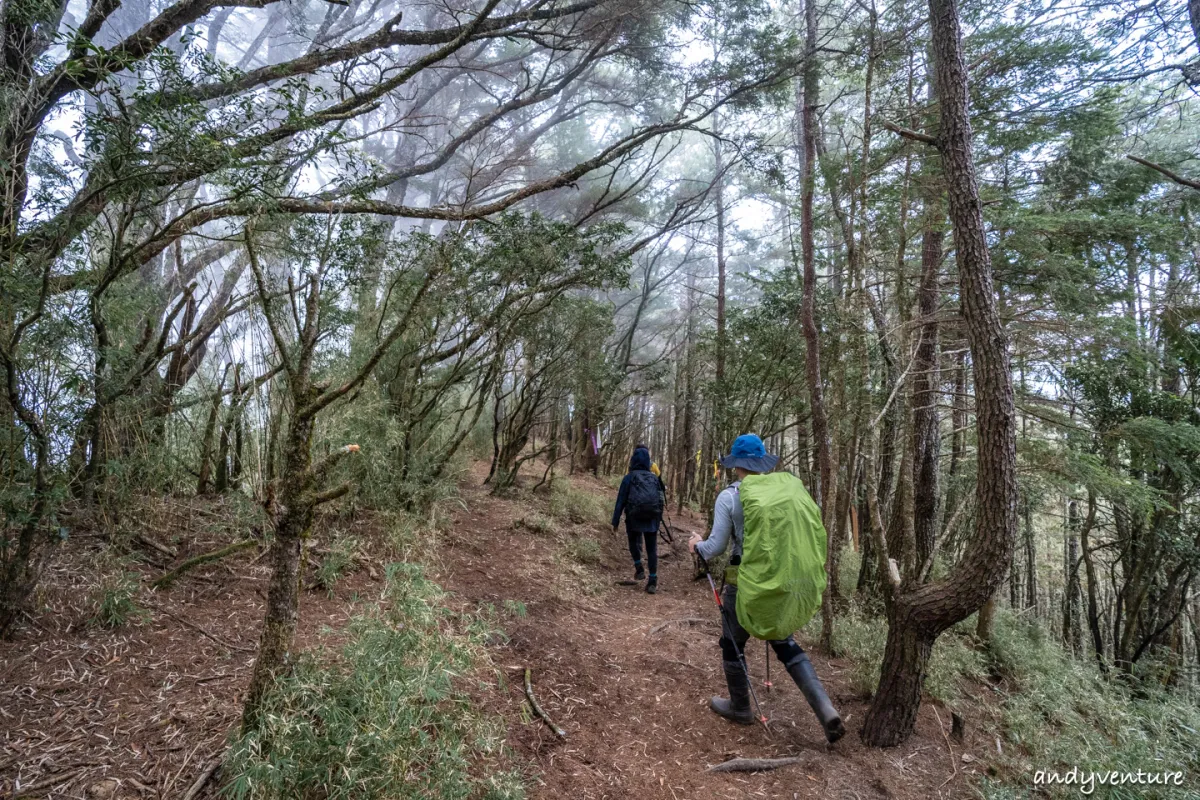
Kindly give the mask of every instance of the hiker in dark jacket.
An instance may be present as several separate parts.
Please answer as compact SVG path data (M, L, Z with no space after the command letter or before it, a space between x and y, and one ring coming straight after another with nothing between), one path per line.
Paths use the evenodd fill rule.
M622 481L617 497L612 519L614 534L618 529L621 517L624 512L630 552L635 565L635 580L641 581L646 575L642 562L641 547L644 538L649 570L646 592L653 594L657 592L657 536L665 504L665 488L660 478L651 471L651 461L649 449L640 443L635 449L630 461L629 471Z

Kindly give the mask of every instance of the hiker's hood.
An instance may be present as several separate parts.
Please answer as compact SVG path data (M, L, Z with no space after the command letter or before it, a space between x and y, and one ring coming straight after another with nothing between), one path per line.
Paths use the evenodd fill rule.
M643 447L637 447L634 451L630 461L629 471L640 470L650 470L651 464L650 454L647 448Z

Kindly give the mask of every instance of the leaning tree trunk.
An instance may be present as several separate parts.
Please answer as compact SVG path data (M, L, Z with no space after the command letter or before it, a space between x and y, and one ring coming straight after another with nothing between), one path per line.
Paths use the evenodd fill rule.
M879 686L863 727L862 738L868 745L884 747L899 745L914 730L919 705L919 699L927 672L930 655L938 634L922 624L910 598L898 598L889 611L889 631L883 659ZM895 702L881 702L879 698L892 698ZM891 734L879 738L880 733Z
M976 390L978 454L975 532L960 562L945 581L902 588L894 579L888 584L892 599L889 616L889 631L879 689L866 716L861 736L870 746L896 746L913 732L931 647L940 633L983 606L1003 581L1011 561L1017 526L1016 445L1015 409L1007 339L998 314L972 152L966 68L962 52L960 22L955 0L929 0L934 60L934 84L940 108L940 132L935 141L942 156L960 283L960 298L971 351Z

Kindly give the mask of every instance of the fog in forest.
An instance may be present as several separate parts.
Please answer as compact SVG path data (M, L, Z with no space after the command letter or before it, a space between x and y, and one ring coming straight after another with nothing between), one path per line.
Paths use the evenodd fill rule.
M0 798L965 798L1200 797L1200 1L826 0L0 0Z

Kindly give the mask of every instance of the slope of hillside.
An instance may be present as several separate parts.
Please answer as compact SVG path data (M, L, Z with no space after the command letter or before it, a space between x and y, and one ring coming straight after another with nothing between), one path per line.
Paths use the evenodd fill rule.
M656 596L622 583L633 576L624 536L607 527L612 488L587 476L558 481L553 492L521 490L510 499L493 498L481 484L486 471L478 464L464 477L460 499L442 505L441 521L396 539L393 521L367 512L350 519L326 517L318 527L303 600L299 645L335 652L351 617L368 612L383 600L385 563L400 556L426 562L456 620L483 618L504 631L490 634L472 683L462 685L477 709L506 725L510 753L502 759L525 775L528 796L543 798L690 798L717 797L951 798L969 796L995 749L988 738L970 728L962 746L948 739L949 714L925 703L913 738L895 751L865 749L856 736L867 704L851 683L852 663L811 654L850 734L830 748L801 695L776 662L771 664L772 690L765 688L764 647L753 642L749 662L770 719L770 729L735 727L711 714L707 698L724 691L717 640L720 622L706 583L694 581L684 539L704 522L689 515L673 519L675 545L661 545L660 590ZM195 569L168 587L151 592L147 585L173 563L241 539L238 511L197 502L138 517L144 526L130 542L132 555L113 573L103 542L82 532L58 551L47 584L44 612L23 637L0 648L0 795L84 798L151 797L212 796L234 776L210 770L226 750L252 666L268 575L265 560L253 548ZM731 758L797 756L803 761L773 772L719 774L706 769ZM96 602L113 601L112 574L126 581L124 625L112 628L95 623ZM562 741L526 709L523 670L530 668L538 701L567 734ZM84 564L96 564L94 583L71 585L68 575L88 574Z

